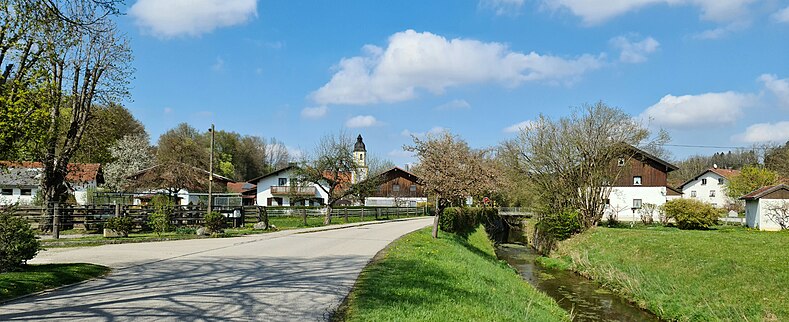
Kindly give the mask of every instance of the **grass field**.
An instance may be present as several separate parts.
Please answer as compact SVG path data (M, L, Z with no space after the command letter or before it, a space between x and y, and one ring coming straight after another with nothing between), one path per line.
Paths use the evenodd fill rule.
M46 264L42 265L28 265L22 271L12 272L0 273L0 302L24 295L61 286L75 283L107 274L110 269L106 267L92 264Z
M789 232L759 232L737 227L720 227L714 230L702 231L684 231L672 228L655 228L627 229L596 228L561 243L554 256L568 263L571 268L601 283L667 320L694 321L789 321Z
M442 233L438 240L433 240L427 228L407 235L395 242L364 269L351 293L335 319L354 321L568 321L570 316L558 306L551 298L537 291L519 277L514 270L495 257L493 246L481 228L466 240L452 234Z

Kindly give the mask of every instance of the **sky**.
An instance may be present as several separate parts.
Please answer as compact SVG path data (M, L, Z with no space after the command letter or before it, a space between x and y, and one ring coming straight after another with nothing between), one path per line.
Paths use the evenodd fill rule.
M472 147L489 147L516 136L519 129L542 114L553 119L571 114L572 108L600 101L622 109L652 129L664 128L673 137L669 149L675 159L730 150L726 148L789 140L789 0L470 0L380 1L131 0L117 22L128 37L135 57L130 101L125 104L146 127L154 144L160 135L183 121L205 131L214 123L218 129L281 140L295 154L311 150L323 135L341 132L363 135L369 153L401 165L415 160L401 148L415 137L447 130L466 139Z

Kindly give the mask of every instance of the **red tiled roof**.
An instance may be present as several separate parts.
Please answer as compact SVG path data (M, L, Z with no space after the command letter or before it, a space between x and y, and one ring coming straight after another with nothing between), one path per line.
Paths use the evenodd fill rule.
M740 174L740 170L727 169L722 169L714 168L708 170L719 175L727 179L729 179L732 177Z
M235 193L243 193L243 192L251 190L256 189L256 185L248 183L249 182L230 182L227 184L227 188L228 192Z
M66 182L77 183L88 182L93 181L97 181L101 172L101 165L97 163L70 163L67 168L68 173L66 177ZM11 168L43 169L44 167L41 162L22 162L0 161L0 166Z
M744 200L751 200L758 199L772 192L777 190L784 189L789 190L789 185L783 184L767 186L755 190L752 192L740 198Z

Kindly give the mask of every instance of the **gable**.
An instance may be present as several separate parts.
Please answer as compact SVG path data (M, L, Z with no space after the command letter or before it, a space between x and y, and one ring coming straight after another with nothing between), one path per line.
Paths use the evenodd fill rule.
M779 199L785 199L789 200L789 188L783 187L785 188L777 189L764 195L759 198L761 199L770 199L774 200Z

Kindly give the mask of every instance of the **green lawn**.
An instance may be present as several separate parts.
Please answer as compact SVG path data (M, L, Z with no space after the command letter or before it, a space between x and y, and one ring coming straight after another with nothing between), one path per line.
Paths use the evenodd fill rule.
M759 232L737 227L720 227L716 230L700 231L682 231L677 229L653 227L637 229L596 228L561 243L554 256L571 262L570 267L598 281L667 320L696 321L724 320L729 321L789 321L789 232Z
M110 270L109 268L102 266L90 264L46 264L42 265L28 265L22 271L12 272L0 273L0 302L28 294L61 286L75 283L107 274Z
M536 290L520 278L514 270L495 257L493 246L481 228L466 240L452 234L442 233L438 240L433 240L428 228L407 235L395 242L364 269L346 302L341 308L334 320L365 321L568 321L570 316L558 306L552 299Z

